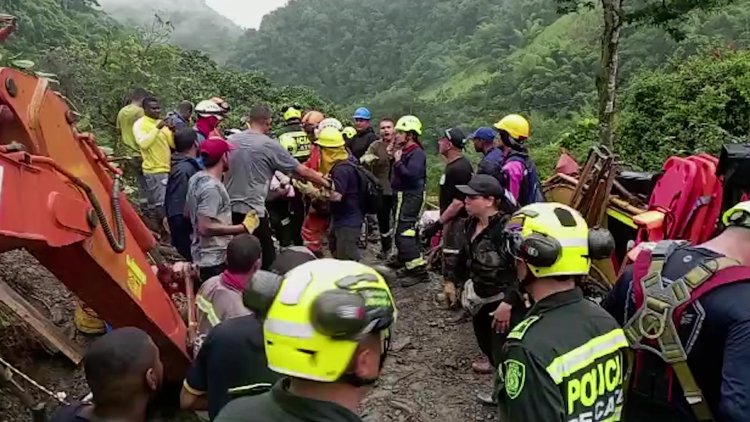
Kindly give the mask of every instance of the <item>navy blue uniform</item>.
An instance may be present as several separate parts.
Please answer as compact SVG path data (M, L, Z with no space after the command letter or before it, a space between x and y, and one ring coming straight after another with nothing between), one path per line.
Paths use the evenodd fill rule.
M706 294L686 309L677 328L688 357L688 364L702 392L713 415L717 421L728 422L750 421L750 305L750 280L726 285ZM634 369L625 409L625 421L655 420L666 422L673 421L686 422L697 420L682 394L679 382L675 379L670 383L667 376L669 366L654 355L644 354ZM632 284L633 275L632 268L627 268L605 302L604 307L623 325L635 312ZM674 251L665 264L662 276L675 281L703 260L722 256L712 251L698 247L684 247Z
M480 162L477 169L477 174L487 174L494 177L504 185L503 167L504 161L504 155L501 149L494 147L487 152L487 153Z

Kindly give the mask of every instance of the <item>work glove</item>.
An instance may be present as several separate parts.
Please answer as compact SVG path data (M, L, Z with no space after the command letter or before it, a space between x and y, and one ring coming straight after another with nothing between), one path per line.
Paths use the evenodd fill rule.
M377 156L373 154L365 154L361 157L360 162L363 164L368 165L373 163L378 160Z
M260 222L257 213L253 211L248 212L243 221L242 224L247 229L248 233L252 234L257 227L258 227Z
M447 304L449 308L455 308L458 303L458 298L455 283L449 280L445 280L443 284L443 294L445 298Z
M423 228L421 233L423 241L427 242L428 244L443 226L439 220L428 224Z

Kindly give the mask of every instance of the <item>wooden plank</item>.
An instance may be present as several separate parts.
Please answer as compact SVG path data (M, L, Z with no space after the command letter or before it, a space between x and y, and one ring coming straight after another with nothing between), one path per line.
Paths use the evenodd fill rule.
M31 304L27 301L11 287L6 283L0 280L0 302L4 303L7 307L30 326L39 334L46 344L50 346L55 350L61 352L76 365L80 364L83 358L83 354L81 349L75 342L64 335L58 327L53 324L45 317Z

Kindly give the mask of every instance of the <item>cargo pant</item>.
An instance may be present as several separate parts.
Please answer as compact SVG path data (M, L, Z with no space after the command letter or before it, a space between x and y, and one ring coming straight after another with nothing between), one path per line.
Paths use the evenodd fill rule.
M398 254L398 260L403 263L407 270L415 270L426 266L426 262L422 256L416 227L422 208L424 200L424 192L398 192L397 216L397 220L395 241Z
M322 254L322 247L323 239L328 229L330 217L326 213L322 213L311 208L308 212L302 226L301 235L305 246L311 251L317 255Z

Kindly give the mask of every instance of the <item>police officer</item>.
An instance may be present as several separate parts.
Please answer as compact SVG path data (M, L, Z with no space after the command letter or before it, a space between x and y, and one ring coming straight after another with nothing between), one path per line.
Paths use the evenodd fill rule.
M299 246L303 245L301 234L305 213L305 204L301 195L297 194L289 198L277 198L273 204L269 204L269 211L274 217L276 230L283 233L276 235L280 239L289 239L284 243L290 243ZM278 133L278 138L281 145L288 150L293 157L302 164L308 160L311 154L311 142L302 125L302 107L298 105L292 105L282 108L283 118L285 123ZM291 245L283 244L284 248Z
M357 262L323 259L304 264L286 274L277 291L258 290L255 302L267 302L263 328L268 365L271 370L287 376L275 385L271 391L258 396L239 398L229 403L216 418L217 422L252 420L256 422L315 421L361 421L355 412L372 384L378 379L389 348L391 327L397 314L391 293L384 278L373 269Z
M607 231L590 231L583 217L570 207L556 203L539 203L524 207L513 216L507 227L516 230L508 243L511 254L515 256L519 281L535 302L528 316L511 331L507 341L501 370L504 375L508 416L510 422L529 421L619 421L623 403L623 382L626 372L626 351L628 344L623 331L612 317L594 303L584 298L576 282L588 274L592 258L597 259L612 252L614 241Z
M626 421L657 420L661 422L722 421L750 421L750 289L750 201L738 204L724 214L723 221L726 228L716 237L701 245L692 246L683 242L665 241L657 243L652 250L644 248L638 253L633 266L626 269L604 303L604 308L623 324L624 330L634 349L637 364L631 377L624 414Z

